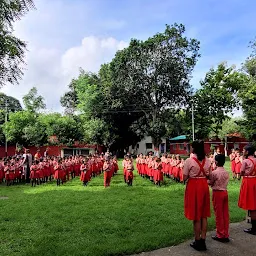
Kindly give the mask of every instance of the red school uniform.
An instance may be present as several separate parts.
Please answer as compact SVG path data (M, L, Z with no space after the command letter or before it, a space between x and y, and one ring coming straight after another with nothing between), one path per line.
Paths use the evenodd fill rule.
M211 174L211 164L209 159L204 159L201 163L193 153L192 158L186 159L183 170L183 175L188 176L188 182L186 186L184 204L184 209L185 217L190 220L199 220L203 218L211 217L210 210L210 196L209 189L207 181L207 177Z
M35 179L38 177L36 176L37 166L36 165L32 165L30 168L30 179Z
M234 174L235 173L236 161L235 163L236 154L235 153L231 153L229 156L231 164L231 170Z
M107 162L104 162L103 168L104 172L104 186L106 187L110 186L111 179L110 170L111 166L109 162L105 161Z
M90 175L89 168L88 164L82 164L80 167L81 175L80 180L84 182L88 182L90 179Z
M209 184L212 188L213 193L212 194L212 200L215 214L216 226L216 236L219 238L229 238L229 215L228 196L227 187L229 179L229 175L227 171L222 167L217 167L215 171L213 172L212 173L208 182Z
M240 174L242 162L241 164L241 157L240 156L236 156L235 161L235 172L236 174Z
M242 184L241 185L239 198L238 205L241 208L245 210L249 210L253 211L256 210L256 198L255 194L256 188L256 160L253 156L249 156L247 159L243 160L241 168L241 176L243 176Z

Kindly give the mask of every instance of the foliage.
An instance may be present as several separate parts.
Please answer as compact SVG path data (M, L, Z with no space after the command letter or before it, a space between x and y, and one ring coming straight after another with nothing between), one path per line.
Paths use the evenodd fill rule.
M76 91L76 81L78 80L73 79L69 85L68 84L69 91L64 94L61 98L60 100L61 106L65 108L65 114L69 115L73 115L74 114L77 107L78 101Z
M238 92L245 80L245 76L241 73L235 70L234 66L228 67L226 63L222 63L218 65L217 69L212 68L207 73L204 80L200 82L202 87L202 88L198 90L193 98L195 119L195 131L197 139L202 139L207 138L211 131L215 136L219 136L219 131L221 130L223 121L228 117L228 114L232 113L233 109L239 107L239 101L237 96Z
M46 108L46 106L44 102L44 98L42 96L38 95L37 94L37 89L38 88L34 87L24 96L23 97L23 102L25 106L26 110L34 113L38 113L38 111L39 111Z
M247 59L243 65L243 69L242 70L246 76L245 83L244 81L243 85L240 90L239 95L245 119L241 124L243 127L243 132L246 137L251 140L256 141L256 39L255 41L251 43L252 51L252 53Z
M239 133L243 133L243 132L242 128L240 124L244 121L244 119L240 117L236 117L234 118L228 118L223 121L221 130L219 131L218 136L219 138L223 140L227 134ZM215 135L214 133L210 133L209 137L215 137Z
M24 60L26 48L26 43L13 35L13 23L27 13L29 10L34 8L33 0L17 0L9 1L1 0L0 3L0 87L7 83L17 83L22 76L23 75L22 64L24 64Z
M28 140L28 138L25 133L25 129L32 126L36 124L36 116L32 113L28 111L20 111L15 113L11 113L9 116L9 121L3 125L3 130L5 135L7 139L7 141L14 143L18 143L22 145L25 145L30 144Z
M112 79L111 94L121 108L130 109L131 112L137 112L137 117L139 126L133 125L133 129L139 130L143 127L151 137L152 135L155 146L158 146L166 132L164 116L166 111L170 109L175 109L187 104L191 88L189 82L190 76L198 58L199 42L194 39L188 39L184 36L185 28L183 25L174 24L173 26L166 26L164 33L159 33L145 41L136 40L136 39L131 40L129 47L123 50L118 52L110 64L111 75Z

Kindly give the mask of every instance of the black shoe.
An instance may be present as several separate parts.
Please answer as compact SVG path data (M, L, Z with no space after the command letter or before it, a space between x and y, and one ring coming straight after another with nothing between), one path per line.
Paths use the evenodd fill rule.
M230 241L229 238L220 238L216 236L212 236L212 239L216 241L223 242L221 243L226 243Z
M201 248L200 240L195 240L194 242L190 243L190 246L196 250L199 251L203 250Z
M205 239L200 238L202 239L200 241L201 251L206 251L207 250L206 246Z
M255 231L251 228L247 229L244 229L244 232L252 235L256 235L256 231Z

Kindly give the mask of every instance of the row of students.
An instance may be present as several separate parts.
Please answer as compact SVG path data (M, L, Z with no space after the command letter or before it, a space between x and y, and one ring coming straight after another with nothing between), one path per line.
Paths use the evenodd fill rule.
M82 170L81 167L85 160L87 165L88 173L86 177L90 176L91 177L99 175L103 170L104 156L93 155L88 157L78 156L61 158L55 157L46 157L38 159L35 159L30 167L30 179L33 186L39 185L53 179L53 178L57 180L57 185L59 185L70 179L80 175L83 169L83 175L85 172L84 167ZM11 157L0 161L0 182L6 182L7 186L12 185L16 183L24 181L26 173L25 173L23 164L24 160L22 157ZM115 171L118 169L117 165L117 161L115 158ZM85 179L81 174L81 178Z
M214 209L216 224L216 235L211 237L215 240L222 242L229 242L229 220L228 197L227 187L229 179L229 174L224 168L225 160L225 156L221 154L217 154L214 159L215 161L216 167L213 172L212 167L211 160L205 155L203 142L194 141L192 145L193 152L190 157L185 162L183 173L184 178L187 182L184 200L184 213L186 218L193 221L195 237L195 240L189 245L199 251L203 251L207 250L205 241L207 229L207 218L210 217L210 194L208 184L213 188L212 199ZM256 160L254 157L254 146L248 145L243 149L243 155L244 159L241 166L240 175L243 176L238 204L239 207L245 210L250 211L252 227L243 231L249 234L256 235L256 199L255 195L256 187Z
M163 180L163 176L166 176L173 179L178 182L183 182L183 175L182 171L184 164L184 160L178 155L174 156L164 154L161 158L159 158L155 156L145 156L141 154L137 157L136 162L138 173L139 175L145 178L148 178L153 182L158 185L160 185Z

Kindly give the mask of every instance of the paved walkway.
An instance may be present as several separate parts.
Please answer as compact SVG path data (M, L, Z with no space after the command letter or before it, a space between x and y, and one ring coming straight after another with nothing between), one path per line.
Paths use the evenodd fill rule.
M204 252L198 252L193 249L189 245L192 240L181 244L176 246L161 249L150 252L144 252L138 255L141 256L200 256L205 255L214 256L221 256L219 255L228 256L256 256L256 236L250 235L243 232L243 228L250 227L252 226L244 221L244 222L232 224L230 226L230 242L226 244L214 241L211 237L212 233L214 236L214 232L210 232L207 234L207 238L206 242L208 251Z

